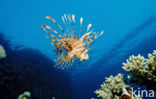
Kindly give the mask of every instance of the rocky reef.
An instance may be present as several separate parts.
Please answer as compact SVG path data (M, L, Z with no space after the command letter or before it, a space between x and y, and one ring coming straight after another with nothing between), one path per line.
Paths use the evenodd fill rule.
M17 99L19 95L28 90L31 94L31 98L34 99L52 99L50 98L54 97L57 99L72 99L71 94L70 81L70 77L68 73L64 71L57 70L52 66L54 65L53 61L37 50L29 48L21 48L15 49L17 48L12 49L11 45L8 40L6 40L3 34L0 34L0 44L1 46L2 44L5 49L7 56L7 57L0 60L0 99Z
M135 56L134 55L130 56L126 63L123 63L123 67L122 68L129 73L131 74L128 77L131 83L136 83L140 85L144 85L149 89L151 89L156 90L156 51L155 49L151 55L149 52L148 57L149 58L145 58L142 56L141 55Z

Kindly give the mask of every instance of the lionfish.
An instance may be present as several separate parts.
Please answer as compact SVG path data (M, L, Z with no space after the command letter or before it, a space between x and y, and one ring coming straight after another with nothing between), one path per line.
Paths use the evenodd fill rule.
M46 19L49 19L53 21L58 27L62 32L62 35L55 30L49 26L47 25L43 25L42 28L45 32L49 34L50 35L46 37L52 41L53 42L49 43L57 48L53 51L56 52L54 55L58 55L60 56L56 59L57 63L55 66L55 67L65 69L63 68L67 68L72 65L75 57L81 62L83 60L87 60L89 59L88 50L91 48L89 48L94 40L103 34L103 31L99 33L93 32L93 30L90 30L92 24L88 24L87 29L87 31L81 36L83 20L83 17L80 18L80 24L78 33L76 33L76 24L75 15L73 14L64 14L64 16L62 16L62 20L66 27L66 31L63 30L63 29L58 23L55 19L50 16L46 16ZM55 36L48 31L49 30L55 33L58 37Z

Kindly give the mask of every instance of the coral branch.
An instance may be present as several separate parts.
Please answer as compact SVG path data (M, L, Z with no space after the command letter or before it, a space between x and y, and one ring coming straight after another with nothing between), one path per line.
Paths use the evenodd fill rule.
M156 80L156 50L154 50L154 51L151 55L149 52L148 57L148 59L147 59L140 55L136 56L133 55L128 58L130 59L127 59L127 63L123 63L123 67L122 68L126 71L130 73L130 74L129 78L132 83L136 83L142 85L146 85L148 89L152 89L156 90L156 84L155 86Z
M5 58L6 57L6 53L5 50L1 44L0 47L0 59Z
M106 79L104 83L102 84L101 85L101 89L96 90L95 92L100 99L110 99L111 97L113 98L111 99L116 98L121 96L123 92L123 88L130 88L130 86L126 85L123 80L123 74L118 74L118 75L114 77L114 76L111 75L109 78L104 78Z

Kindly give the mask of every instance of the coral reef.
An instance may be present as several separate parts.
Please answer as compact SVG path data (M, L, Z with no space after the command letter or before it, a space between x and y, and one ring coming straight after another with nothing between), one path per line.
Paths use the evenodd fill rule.
M96 90L95 93L99 99L142 99L142 98L138 96L134 97L131 95L131 88L128 84L127 86L124 80L124 75L119 73L118 75L114 77L112 74L108 79L107 77L105 81L102 85L101 83L101 89ZM94 99L93 97L92 99Z
M19 95L17 99L31 99L31 93L29 91L25 91L25 92ZM52 97L52 99L55 99L55 97Z
M156 56L156 51L155 49L151 55L149 52L148 57L149 58L145 58L142 56L141 55L135 56L134 55L130 56L126 63L123 63L123 67L122 68L129 73L131 74L127 76L129 77L128 78L131 83L136 83L140 85L144 85L149 89L151 89L156 90ZM131 91L131 87L124 82L124 76L123 74L119 74L115 77L111 75L108 79L107 77L105 81L101 86L101 89L95 91L95 92L100 99L118 99L122 97L122 99L131 99L131 98L126 98L127 97L132 96L129 91ZM132 97L132 98L133 99L141 99L141 97Z
M147 59L140 55L136 56L133 55L128 58L130 59L127 59L127 63L123 63L123 67L122 68L129 73L130 73L130 77L129 75L128 77L131 83L136 83L140 85L144 85L149 89L151 89L156 90L156 50L154 50L154 51L151 55L149 52L148 57Z
M1 44L0 47L0 59L5 58L6 57L6 53L5 50Z
M130 86L126 85L124 81L123 80L123 74L118 74L118 75L114 77L114 76L111 75L108 79L107 77L105 81L101 86L101 89L95 91L95 92L100 99L110 99L112 96L112 98L116 98L121 96L123 92L123 88L127 88L126 89L130 88Z
M17 99L31 99L31 93L29 91L25 91L25 92L19 95Z
M55 97L52 97L52 99L55 99Z

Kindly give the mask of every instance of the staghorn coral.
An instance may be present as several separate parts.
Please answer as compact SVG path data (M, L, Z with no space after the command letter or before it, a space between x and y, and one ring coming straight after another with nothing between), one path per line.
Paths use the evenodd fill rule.
M0 59L5 58L6 57L6 53L5 50L1 44L0 47Z
M27 91L25 91L25 92L19 95L18 98L19 99L31 99L31 93Z
M126 85L124 81L123 80L123 76L125 75L121 74L118 74L118 75L114 77L114 76L111 75L109 78L104 78L106 79L104 83L101 85L101 89L95 91L95 92L100 99L108 99L113 98L111 99L115 98L116 99L121 96L123 92L123 88L129 88L130 90L130 86Z
M129 78L131 83L136 83L142 85L147 85L145 86L149 89L153 89L156 90L156 84L155 86L156 80L156 50L154 50L155 51L151 54L149 53L148 55L148 59L147 59L140 55L136 56L133 55L128 58L130 59L127 59L127 63L123 63L123 67L122 68L126 71L130 73L130 76L127 77Z

